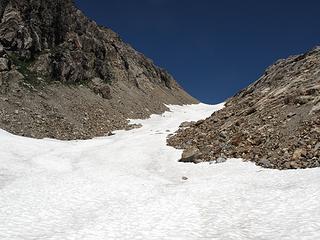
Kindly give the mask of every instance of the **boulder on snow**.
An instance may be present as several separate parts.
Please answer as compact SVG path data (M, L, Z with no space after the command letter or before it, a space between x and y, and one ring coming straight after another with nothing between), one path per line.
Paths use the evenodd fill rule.
M199 163L202 161L199 159L200 155L200 151L197 147L191 146L183 151L181 158L179 161L180 162L186 162Z

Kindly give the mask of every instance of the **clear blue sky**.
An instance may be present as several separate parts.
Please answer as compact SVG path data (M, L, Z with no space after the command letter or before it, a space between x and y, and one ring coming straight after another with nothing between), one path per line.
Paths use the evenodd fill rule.
M257 79L263 73L265 68L278 59L304 52L319 44L320 38L320 1L312 0L282 0L255 1L251 0L142 0L75 0L77 6L91 18L99 24L110 28L119 33L122 39L153 60L158 65L167 69L186 90L201 101L208 103L216 103L224 100Z

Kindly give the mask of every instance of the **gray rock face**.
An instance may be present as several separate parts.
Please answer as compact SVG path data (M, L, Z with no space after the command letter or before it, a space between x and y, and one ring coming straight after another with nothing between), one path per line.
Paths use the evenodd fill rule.
M0 90L2 97L10 99L6 102L0 102L0 117L5 120L0 121L0 127L16 134L38 137L52 137L64 139L89 138L102 135L116 129L123 128L127 125L126 118L144 118L153 113L160 113L167 109L163 104L184 104L197 103L198 101L188 95L166 71L157 67L147 58L122 41L118 35L109 29L98 26L95 22L90 20L79 10L75 7L72 0L0 0L0 72L1 85ZM9 82L10 71L17 71L23 76L21 80L15 79ZM11 115L17 101L20 108L25 108L19 114Z
M4 52L4 48L2 44L0 44L0 56L3 56Z
M179 148L186 149L194 147L200 149L201 159L211 161L221 158L241 158L254 162L262 167L284 169L319 167L320 159L319 143L320 139L320 116L319 112L320 98L320 47L302 55L290 57L284 60L280 60L268 68L262 77L227 101L225 108L213 114L208 119L200 121L186 128L182 128L172 137L168 139L168 144Z
M10 0L1 2L2 15L2 19L0 27L0 41L6 50L13 51L18 57L28 61L32 61L32 67L36 69L39 64L44 72L38 74L48 75L56 80L69 83L87 82L96 77L98 77L108 83L124 78L128 81L136 81L138 77L152 83L162 84L168 87L178 87L171 76L164 71L154 66L152 62L126 44L122 42L117 34L106 28L98 27L96 23L85 17L82 13L74 7L71 0L35 0L31 1L25 0Z

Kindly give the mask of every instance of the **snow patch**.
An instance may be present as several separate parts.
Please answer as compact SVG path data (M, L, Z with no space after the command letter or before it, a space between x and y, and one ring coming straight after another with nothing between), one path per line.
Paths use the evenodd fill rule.
M177 163L182 151L166 146L166 136L178 129L181 122L197 120L210 116L212 112L222 108L224 104L212 106L200 104L185 106L170 106L171 111L160 115L153 115L148 120L132 120L131 123L142 124L143 127L129 131L117 131L116 135L83 141L73 141L67 142L47 139L38 140L15 136L4 131L0 130L0 240L26 239L31 240L92 239L96 240L115 239L149 239L184 239L320 239L320 169L282 171L263 169L252 164L233 159L221 164L213 164L203 163L198 165Z

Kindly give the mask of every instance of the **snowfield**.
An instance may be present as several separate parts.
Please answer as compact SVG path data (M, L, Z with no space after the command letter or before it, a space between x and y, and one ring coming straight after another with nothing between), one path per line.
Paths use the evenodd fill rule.
M233 159L221 164L212 164L204 163L199 165L178 163L181 152L165 145L167 135L174 132L182 121L196 120L209 116L213 111L220 109L223 105L208 105L201 104L186 106L170 106L172 112L167 112L162 115L153 115L150 119L132 121L143 124L142 128L129 131L119 131L113 136L84 141L37 140L15 136L0 130L0 240L28 240L109 240L113 239L128 240L178 239L182 240L207 239L237 240L242 239L278 239L320 239L320 169L282 171L263 169L252 164ZM182 180L182 176L189 177L186 181Z

